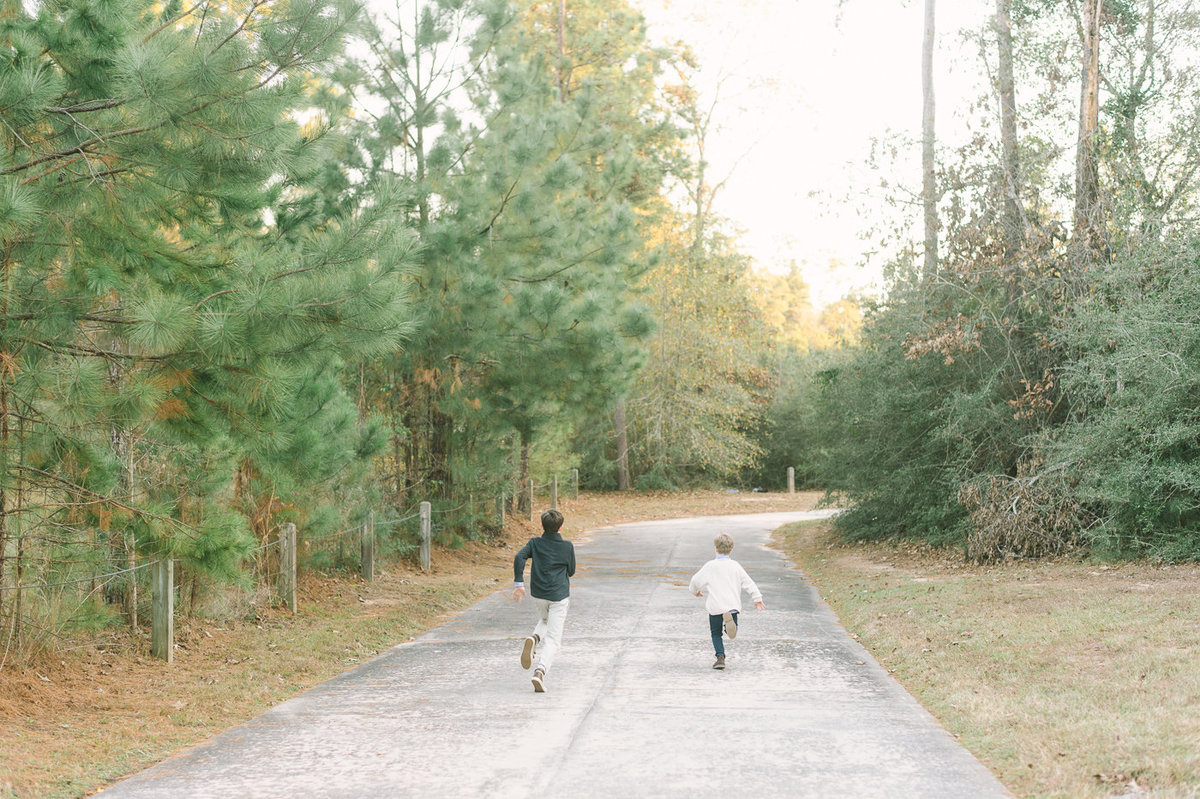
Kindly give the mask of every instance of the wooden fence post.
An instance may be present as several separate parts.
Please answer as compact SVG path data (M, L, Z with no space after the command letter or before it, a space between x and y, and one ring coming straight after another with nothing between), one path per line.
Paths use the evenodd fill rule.
M374 578L374 556L375 546L374 511L369 514L368 521L362 525L361 540L361 572L365 581L372 582Z
M534 481L530 478L528 481L529 509L529 515L530 521L533 521L535 517L534 504Z
M419 506L420 512L420 564L423 571L429 571L431 567L431 504L427 501L422 501Z
M578 468L572 468L572 479L573 499L578 499L579 493L579 472Z
M552 487L551 508L558 509L558 483L557 476L552 477Z
M166 558L154 562L152 569L152 617L151 654L169 663L173 663L174 633L173 620L174 578L173 559Z
M295 523L284 523L281 529L279 591L282 601L291 613L295 614L298 610L297 601L297 539Z
M787 469L787 478L788 494L795 494L795 472L794 467L789 466Z

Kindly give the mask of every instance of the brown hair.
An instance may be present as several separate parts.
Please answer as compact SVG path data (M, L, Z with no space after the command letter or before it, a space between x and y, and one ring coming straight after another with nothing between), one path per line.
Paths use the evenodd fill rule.
M551 533L558 532L564 522L564 518L562 513L556 509L548 509L542 513L541 520L543 531Z
M714 545L717 553L727 555L731 553L734 545L733 539L727 533L720 533L714 540Z

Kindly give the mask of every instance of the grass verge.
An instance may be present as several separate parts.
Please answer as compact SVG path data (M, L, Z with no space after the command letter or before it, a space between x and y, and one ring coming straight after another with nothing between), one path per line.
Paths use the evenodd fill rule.
M1103 564L1066 560L973 567L954 554L901 543L835 544L828 521L788 526L776 533L776 545L806 573L846 627L953 734L1017 794L1025 797L1200 796L1200 596L1196 589L1200 571L1195 565Z

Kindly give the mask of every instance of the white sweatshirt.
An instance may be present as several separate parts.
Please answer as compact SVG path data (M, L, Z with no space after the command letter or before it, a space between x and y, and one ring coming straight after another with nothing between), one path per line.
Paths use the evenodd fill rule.
M761 592L742 566L738 562L727 556L719 556L705 564L691 579L689 589L692 594L705 593L707 612L712 616L735 610L741 613L741 593L744 589L756 604L762 601Z

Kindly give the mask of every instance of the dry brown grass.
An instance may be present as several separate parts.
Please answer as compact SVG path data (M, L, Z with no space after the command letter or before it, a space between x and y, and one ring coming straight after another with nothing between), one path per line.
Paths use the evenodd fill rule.
M969 565L960 555L893 543L845 546L832 544L828 522L792 526L776 539L809 576L846 626L939 720L1019 795L1033 797L1108 797L1144 790L1153 796L1200 796L1200 593L1196 589L1200 568L1129 563L1109 566L1065 559L984 567Z
M257 714L290 697L436 625L440 619L508 583L514 549L537 530L528 520L510 518L502 540L435 552L433 573L423 574L407 562L378 566L375 582L368 584L352 576L302 575L299 615L293 617L280 610L266 610L253 620L178 620L175 662L169 665L149 657L147 637L125 634L94 641L92 645L0 671L0 797L60 797L84 795ZM811 508L819 495L739 494L711 491L682 494L587 495L563 502L566 536L577 537L583 530L635 520Z

